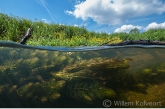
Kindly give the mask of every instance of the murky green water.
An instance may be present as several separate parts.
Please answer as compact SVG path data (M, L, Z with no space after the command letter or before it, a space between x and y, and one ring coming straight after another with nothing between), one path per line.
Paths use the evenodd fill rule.
M103 107L165 107L165 49L162 47L153 47L149 48L135 47L131 47L111 48L107 49L90 51L91 50L85 51L73 52L67 51L53 51L33 49L6 47L0 47L0 107L66 107Z

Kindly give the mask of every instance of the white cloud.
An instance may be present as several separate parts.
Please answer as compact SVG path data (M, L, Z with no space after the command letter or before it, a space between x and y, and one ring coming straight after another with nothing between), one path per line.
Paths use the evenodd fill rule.
M142 29L142 26L138 26L128 25L125 25L121 26L121 27L116 29L114 32L118 33L123 32L129 33L130 31L131 30L135 28L138 28L139 30Z
M70 11L66 10L65 13L70 15L74 14Z
M61 23L57 24L61 26L62 25L66 25L64 24Z
M78 25L76 24L74 24L74 27L78 27Z
M150 23L146 28L143 29L147 31L148 30L154 28L165 28L165 22L163 23L157 24L159 23L153 22L154 23Z
M87 0L83 2L77 2L79 3L74 5L75 8L74 11L68 11L67 9L66 13L70 14L76 17L77 18L81 18L84 20L88 19L89 18L93 19L95 21L100 24L113 24L113 25L122 23L122 22L127 20L131 18L137 17L150 15L155 13L158 14L163 14L161 13L165 12L165 3L162 1L164 0Z
M45 23L49 23L48 24L52 22L46 19L45 19L40 20Z

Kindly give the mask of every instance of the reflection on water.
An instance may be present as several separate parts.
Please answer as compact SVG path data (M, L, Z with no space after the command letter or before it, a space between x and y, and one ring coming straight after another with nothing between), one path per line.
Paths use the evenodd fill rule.
M112 101L111 107L165 107L165 94L164 96L165 88L165 50L162 48L140 48L134 47L124 48L114 48L103 50L93 51L69 52L50 51L33 49L0 47L0 107L106 107L103 101L108 99ZM161 105L152 105L146 104L140 105L136 104L144 101L148 103L149 102L161 102ZM123 101L122 105L115 105L116 101ZM127 105L123 103L128 102L134 105Z

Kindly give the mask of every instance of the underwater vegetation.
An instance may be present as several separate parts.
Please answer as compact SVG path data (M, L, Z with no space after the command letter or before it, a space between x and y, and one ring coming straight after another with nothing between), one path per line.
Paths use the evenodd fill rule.
M67 96L71 97L76 100L83 102L87 104L95 104L96 102L105 100L106 98L110 98L112 99L116 98L116 93L110 88L109 88L97 83L80 82L80 83L77 82L76 84L74 83L71 84L71 82L68 88L67 89L67 94L68 92Z
M116 50L89 51L87 52L66 52L39 50L24 49L20 48L20 49L7 48L1 47L0 50L0 94L0 107L104 107L102 104L103 100L108 99L112 101L115 100L121 100L133 102L136 102L136 100L147 101L155 101L153 100L161 101L164 108L165 104L164 100L165 97L160 95L163 94L164 96L164 88L160 88L164 85L165 79L165 67L164 54L163 50L156 49L155 55L153 54L147 49L143 51L139 48L135 49L136 48L123 50L124 48ZM153 94L156 90L158 93ZM113 104L112 107L116 107ZM158 60L157 55L159 58Z
M100 101L106 99L106 98L113 99L116 97L116 93L111 89L112 88L106 87L106 83L113 81L111 79L110 73L117 73L123 71L123 73L125 69L129 68L129 61L132 59L128 59L118 60L117 58L118 56L114 58L96 58L88 60L81 60L72 65L69 65L62 69L62 71L56 72L52 72L52 75L56 78L61 78L62 80L66 80L67 84L66 84L68 96L70 96L74 99L79 101L84 102L91 104L93 104L97 101L99 100Z
M43 83L36 82L36 83L31 82L24 85L17 89L16 91L19 97L21 97L21 99L29 99L29 100L31 99L42 102L43 103L48 101L52 101L58 99L60 97L60 93L58 92L60 88L61 89L64 86L65 82L66 81L58 81L52 80L48 82L44 82L43 80Z

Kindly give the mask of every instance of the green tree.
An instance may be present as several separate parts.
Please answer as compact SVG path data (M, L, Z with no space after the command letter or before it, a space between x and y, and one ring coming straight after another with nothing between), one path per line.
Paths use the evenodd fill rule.
M138 28L133 28L135 29L130 30L129 34L139 34L140 32Z

